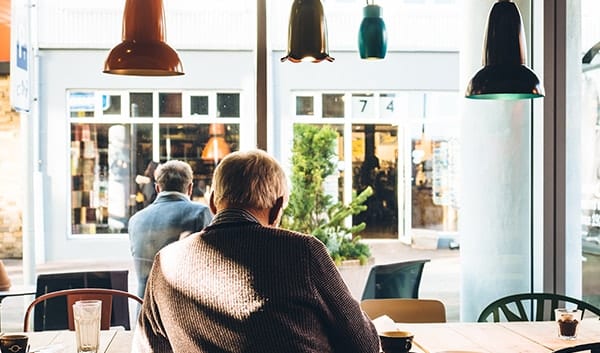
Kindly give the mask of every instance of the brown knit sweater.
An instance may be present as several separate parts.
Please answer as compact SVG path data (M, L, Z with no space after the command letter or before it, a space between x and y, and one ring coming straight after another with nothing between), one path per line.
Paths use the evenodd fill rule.
M188 353L201 352L278 353L379 352L379 341L375 328L350 293L322 243L313 237L281 229L261 226L250 214L240 210L227 210L218 214L211 225L201 232L163 248L155 258L134 339L132 352L165 352Z

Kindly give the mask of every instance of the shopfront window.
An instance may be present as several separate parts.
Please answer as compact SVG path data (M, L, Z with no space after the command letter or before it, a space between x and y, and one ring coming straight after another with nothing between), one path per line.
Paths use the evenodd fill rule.
M214 168L226 154L239 149L240 94L212 92L205 95L185 92L116 92L72 91L67 94L71 121L71 173L71 226L73 234L95 234L126 233L129 218L148 203L141 184L149 181L149 175L144 175L149 165L154 162L162 163L169 160L176 159L188 162L194 171L194 184L193 201L206 202L205 196L209 189ZM130 109L124 112L121 107L124 102ZM188 114L183 107L189 107ZM154 102L159 102L156 109Z
M452 92L360 92L344 93L298 92L295 97L295 123L327 124L337 128L339 135L339 152L348 151L350 158L339 158L337 176L340 197L347 203L353 193L359 193L369 186L375 192L366 202L367 210L353 217L352 224L366 223L366 229L360 234L364 238L383 238L396 239L400 237L411 238L413 230L456 233L458 217L456 198L458 140L456 118L456 94ZM347 176L343 171L353 171Z

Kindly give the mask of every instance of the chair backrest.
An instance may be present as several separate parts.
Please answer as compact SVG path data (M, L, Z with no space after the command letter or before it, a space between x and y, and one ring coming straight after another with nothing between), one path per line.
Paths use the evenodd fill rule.
M382 265L376 265L372 267L368 276L363 292L361 300L370 299L393 298L418 298L418 293L423 270L425 263L429 262L429 259L422 259Z
M587 310L597 316L600 316L600 308L591 304L575 298L563 295L550 293L520 293L503 297L492 302L484 308L478 318L478 322L486 322L491 318L493 322L508 321L546 321L555 319L554 309L567 306L569 304L574 308L581 309L584 316Z
M128 270L108 270L106 271L95 271L75 272L40 274L37 279L36 288L36 297L52 292L60 290L76 288L98 288L115 289L128 292ZM46 301L44 305L38 306L34 312L34 331L57 330L68 328L67 307L67 303L65 297L57 297ZM128 299L123 297L115 297L112 304L111 326L122 326L129 331L130 327L129 304Z
M592 343L588 343L567 347L560 349L554 351L553 353L572 353L588 351L592 353L600 353L600 342L594 342Z
M58 316L67 318L69 330L74 330L74 322L72 306L76 301L81 300L97 299L102 301L101 330L108 330L111 326L111 317L113 297L120 297L126 300L129 298L134 300L141 305L143 301L137 296L131 293L119 290L100 288L76 288L51 292L40 296L34 299L27 308L24 315L23 331L27 332L29 328L29 318L32 310L37 307L43 307L46 302L54 298L61 298L65 299L67 304L65 312ZM55 318L49 318L50 321Z
M360 302L361 307L370 318L374 319L382 315L386 315L396 322L411 323L441 323L446 322L446 313L445 306L441 301L432 299L393 298L395 299L367 299Z

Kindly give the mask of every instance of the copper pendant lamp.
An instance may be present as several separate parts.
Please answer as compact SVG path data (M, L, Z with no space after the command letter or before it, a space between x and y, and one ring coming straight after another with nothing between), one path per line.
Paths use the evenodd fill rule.
M176 51L165 43L166 34L163 4L162 0L126 0L123 18L122 37L122 42L113 48L106 59L103 72L112 74L142 76L171 76L184 74L181 61Z
M211 136L203 149L202 153L201 158L206 161L213 161L215 165L222 159L231 152L231 150L224 137L225 135L225 128L224 124L213 123L209 127L209 135Z
M282 62L288 60L295 63L302 62L312 62L317 63L325 60L331 62L334 60L328 53L326 20L322 4L320 0L294 0L291 11L288 30L288 51L287 56L280 58Z
M483 68L478 71L468 84L465 96L472 99L486 99L507 100L536 98L544 96L544 88L537 75L526 66L526 44L521 15L516 5L508 0L499 0L493 5L489 14L483 53Z

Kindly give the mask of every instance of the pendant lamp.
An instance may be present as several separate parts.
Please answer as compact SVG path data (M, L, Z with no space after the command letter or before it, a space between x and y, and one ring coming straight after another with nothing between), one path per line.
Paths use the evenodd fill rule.
M386 27L382 17L382 10L380 6L373 4L375 3L369 4L367 0L367 5L363 9L363 19L360 26L358 40L359 52L361 59L371 60L384 59L387 51L387 36Z
M287 60L295 63L302 62L312 62L317 63L326 60L331 62L335 59L328 55L326 19L324 13L323 7L320 0L294 0L291 11L288 30L288 55L280 59L283 62Z
M143 76L171 76L184 74L181 61L176 51L165 43L166 34L163 4L162 0L126 0L123 18L122 37L122 42L112 49L105 62L103 72L113 74Z
M526 66L526 44L521 15L516 5L508 0L499 0L493 5L489 14L482 58L483 68L478 71L468 84L465 97L475 99L488 99L507 100L536 98L544 96L544 88L536 74Z

